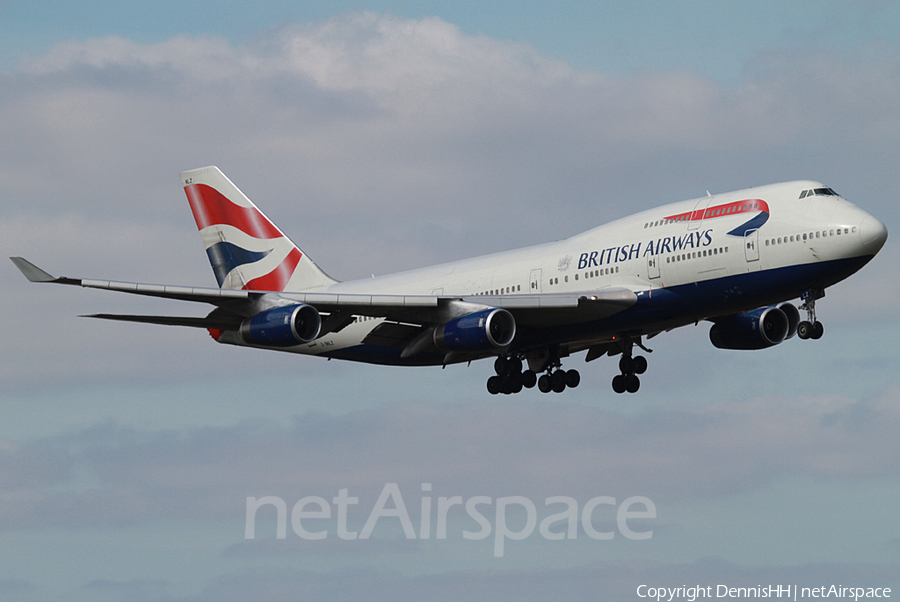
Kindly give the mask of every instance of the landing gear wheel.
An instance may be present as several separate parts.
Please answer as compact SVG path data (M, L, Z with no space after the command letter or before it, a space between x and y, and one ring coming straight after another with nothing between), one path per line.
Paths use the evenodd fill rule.
M528 370L522 373L522 381L523 387L528 388L533 388L537 381L537 376L532 370Z
M629 356L622 355L624 356L619 360L619 369L622 374L629 374L634 372L634 360Z
M510 365L510 360L502 356L498 356L495 360L494 364L494 368L497 375L501 376L508 373Z
M822 323L817 321L812 325L812 329L811 338L815 340L819 339L823 336L824 332L824 327Z
M636 356L632 361L634 374L642 374L647 371L648 363L645 357L641 356Z
M541 392L546 393L550 392L552 389L552 383L550 375L544 373L538 380L538 387Z
M522 360L517 357L512 357L509 361L507 370L511 374L518 374L522 372L523 365Z
M805 340L810 338L812 334L813 330L813 325L808 321L801 321L797 327L797 335L800 339Z
M487 384L487 389L490 394L495 395L499 393L501 389L501 378L498 376L493 376L488 379Z
M626 390L630 393L635 393L639 390L640 386L640 379L635 375L633 374L626 377Z
M614 377L612 381L612 387L615 393L620 394L626 392L626 377L623 373Z
M573 369L566 372L566 386L570 388L576 388L580 383L580 373L576 370Z
M551 376L551 380L552 390L557 393L560 393L564 391L566 387L567 373L563 370L558 370L553 372Z

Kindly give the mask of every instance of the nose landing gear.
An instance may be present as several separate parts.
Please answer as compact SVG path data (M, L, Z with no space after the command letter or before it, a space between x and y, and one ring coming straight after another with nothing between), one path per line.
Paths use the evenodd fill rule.
M804 292L801 296L803 303L799 309L807 311L807 320L800 322L797 327L797 334L799 338L805 340L810 338L816 340L822 337L824 332L823 324L816 319L815 308L815 301L825 296L824 290L819 289L812 289Z

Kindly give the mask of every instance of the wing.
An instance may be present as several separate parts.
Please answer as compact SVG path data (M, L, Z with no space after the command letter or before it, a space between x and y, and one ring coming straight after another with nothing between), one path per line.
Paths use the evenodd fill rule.
M494 307L508 310L522 326L544 327L605 318L628 308L636 302L637 297L630 289L612 288L582 293L524 295L458 296L367 294L347 294L322 292L296 293L192 287L107 281L53 276L22 257L11 257L12 261L30 282L63 284L149 296L210 304L218 308L206 318L101 314L86 316L102 319L195 327L232 329L244 319L257 313L266 298L284 305L284 300L307 304L328 315L323 323L323 333L338 331L357 315L383 317L392 322L417 325L439 324L474 308ZM400 336L400 331L395 328L392 337Z

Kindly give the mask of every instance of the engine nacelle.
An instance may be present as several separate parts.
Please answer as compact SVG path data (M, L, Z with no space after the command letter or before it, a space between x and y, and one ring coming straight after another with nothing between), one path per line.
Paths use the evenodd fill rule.
M791 329L791 321L786 312L776 306L771 306L747 312L742 312L719 321L712 327L709 334L711 342L718 348L726 349L751 350L767 348L782 342L788 335Z
M440 350L461 351L481 351L505 347L511 343L516 333L516 326L514 317L507 310L496 308L474 312L452 320L438 327L434 333L434 343Z
M788 320L788 331L784 339L785 340L792 338L796 334L798 326L801 320L801 316L799 310L791 303L784 303L778 306L778 309L785 313Z
M265 310L245 320L240 326L240 335L246 343L265 346L282 347L289 347L313 341L318 337L321 327L321 318L318 311L312 306L305 304L297 304Z

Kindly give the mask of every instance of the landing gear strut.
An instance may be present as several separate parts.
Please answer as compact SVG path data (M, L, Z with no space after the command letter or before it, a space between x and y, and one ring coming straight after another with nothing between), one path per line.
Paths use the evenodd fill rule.
M797 327L797 334L800 339L817 339L821 338L824 332L823 324L816 319L815 308L815 301L820 298L824 297L824 291L820 289L812 289L804 292L801 296L803 303L799 309L807 311L807 321L801 321Z
M489 378L487 382L487 388L490 394L507 394L518 393L524 388L532 388L537 384L540 391L546 393L551 391L559 393L568 388L577 387L580 382L580 375L577 370L561 370L561 362L557 359L548 363L545 373L538 378L536 373L532 370L523 370L523 363L521 359L515 356L506 357L500 356L495 361L494 367L496 375Z
M647 370L648 363L645 357L641 356L632 357L633 346L635 341L628 337L625 341L622 356L619 362L619 368L621 373L613 378L612 385L613 391L619 394L626 392L635 393L640 389L640 380L637 375L642 374ZM649 352L650 351L643 347L638 340L637 344L642 348Z

